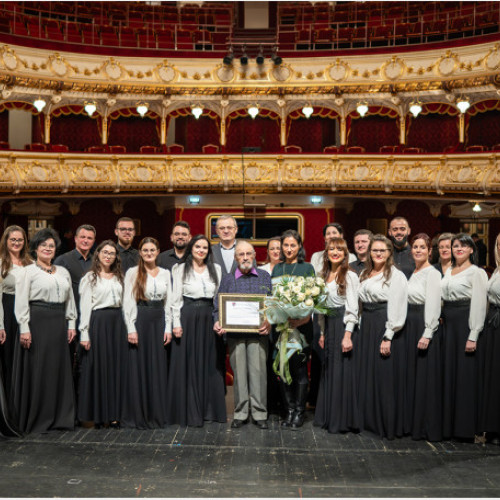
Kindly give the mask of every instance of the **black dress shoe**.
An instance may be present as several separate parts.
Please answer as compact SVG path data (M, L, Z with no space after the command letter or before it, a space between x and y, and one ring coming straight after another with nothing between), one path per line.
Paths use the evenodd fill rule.
M120 429L120 425L119 421L112 421L114 422L110 422L109 427L112 428L116 429Z
M242 427L248 421L234 418L231 424L231 428L237 429L238 428Z
M261 429L266 429L270 428L268 426L267 420L254 420L254 424Z

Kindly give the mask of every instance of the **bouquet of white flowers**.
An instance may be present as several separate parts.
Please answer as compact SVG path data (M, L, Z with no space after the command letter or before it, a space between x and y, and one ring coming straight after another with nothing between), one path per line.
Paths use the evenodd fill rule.
M326 306L327 294L324 280L319 277L283 276L273 279L273 295L265 299L265 313L269 323L278 325L276 329L280 334L277 344L278 353L273 364L274 372L289 385L292 381L289 368L289 360L294 353L300 353L307 345L305 337L296 329L290 327L288 319L302 319L314 313L327 314L328 310Z

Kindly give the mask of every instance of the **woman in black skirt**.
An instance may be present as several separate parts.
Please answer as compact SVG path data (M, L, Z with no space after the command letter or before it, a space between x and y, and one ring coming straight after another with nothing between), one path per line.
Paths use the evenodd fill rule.
M226 414L223 361L217 358L224 350L220 344L224 341L213 330L213 298L216 294L221 278L221 270L218 264L213 263L210 243L204 235L199 234L191 240L186 250L186 261L173 267L173 297L172 302L173 324L173 338L171 350L168 384L168 420L170 424L186 425L200 427L207 421L227 422Z
M32 263L28 250L28 242L25 232L21 227L14 225L6 228L0 241L0 273L1 277L0 292L2 299L0 303L0 333L5 332L5 340L0 347L0 360L2 367L2 375L6 395L10 395L14 352L19 346L19 330L14 311L16 277L20 275L24 267Z
M359 280L357 274L349 269L349 254L346 242L341 238L332 238L327 243L324 254L323 267L321 275L327 284L328 294L327 306L332 310L328 316L318 315L321 334L318 345L325 350L325 359L322 372L315 414L314 423L326 429L331 433L346 432L350 430L359 431L360 425L357 397L357 376L355 368L355 357L357 353L357 332L355 328L358 322L358 298Z
M21 349L16 349L14 360L12 388L11 394L13 411L20 431L28 433L39 433L54 429L74 430L75 406L72 373L68 344L75 338L76 309L73 294L70 274L64 267L51 265L60 242L58 236L52 229L41 229L30 242L30 251L36 259L35 263L25 267L16 281L15 315L19 324Z
M104 240L97 248L94 254L91 270L82 278L79 289L80 297L80 342L82 346L79 394L78 417L80 421L94 422L96 429L109 424L110 427L119 428L127 369L128 346L125 326L122 313L123 278L118 247L112 240Z
M489 281L487 291L488 295L489 309L481 341L481 350L484 361L482 374L483 380L483 387L482 402L480 410L480 431L486 432L486 440L500 445L500 330L500 234L496 237L495 254L496 268Z
M393 265L393 246L390 240L381 234L374 235L370 243L366 268L361 274L359 296L362 307L360 318L359 347L359 405L362 429L376 433L380 436L390 439L403 434L403 408L404 404L401 375L405 369L404 343L398 333L403 327L406 319L408 286L406 276Z
M142 429L163 428L167 423L167 375L168 371L166 346L172 340L171 325L171 298L172 292L170 271L156 266L156 259L160 251L158 240L147 236L139 244L139 265L129 269L125 275L124 303L123 307L129 342L127 379L122 420L122 426Z
M416 266L408 283L408 313L405 327L402 333L406 348L407 363L405 401L405 434L411 434L413 439L425 439L431 441L438 441L442 439L442 386L440 341L438 332L439 320L441 312L441 291L440 287L441 275L429 262L431 243L429 236L424 233L419 233L411 240L411 251Z
M454 236L452 240L452 267L446 271L441 284L443 304L442 314L443 320L443 339L442 343L443 361L443 435L444 439L455 438L472 441L478 429L478 420L477 415L479 403L478 385L480 381L478 377L480 359L476 355L476 348L479 335L483 328L486 315L487 297L487 273L475 265L477 254L475 244L470 235L462 233Z

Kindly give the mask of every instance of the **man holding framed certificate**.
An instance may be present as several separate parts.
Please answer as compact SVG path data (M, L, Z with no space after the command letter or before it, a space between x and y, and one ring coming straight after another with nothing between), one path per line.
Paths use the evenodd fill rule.
M239 428L247 422L250 415L257 426L262 429L267 429L267 354L269 346L268 335L271 327L262 314L264 297L272 292L271 276L265 271L254 266L255 251L252 245L244 240L237 240L234 256L238 268L222 278L218 292L214 300L214 329L220 336L226 332L231 365L234 373L234 417L231 428Z

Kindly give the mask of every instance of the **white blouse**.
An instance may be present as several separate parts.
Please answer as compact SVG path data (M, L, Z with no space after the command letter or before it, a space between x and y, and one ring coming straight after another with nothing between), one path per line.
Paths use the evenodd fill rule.
M349 270L346 276L346 284L345 295L338 295L338 287L335 280L326 284L328 295L326 305L331 308L345 307L343 321L345 325L345 331L352 332L358 321L359 303L358 299L359 285L360 287L359 279L356 273ZM318 315L318 322L320 326L321 332L324 332L325 325L324 320L324 315Z
M310 262L313 266L317 275L318 275L322 272L323 266L323 259L324 249L323 251L319 251L314 253L311 257ZM357 256L355 254L349 253L349 264L357 260Z
M471 265L470 267L455 275L450 274L453 268L449 268L442 279L441 284L441 295L443 300L448 301L455 301L470 300L469 326L470 332L467 340L476 341L483 328L486 315L488 278L486 272L475 265Z
M172 290L170 271L159 267L159 272L155 278L148 274L145 289L145 296L148 301L164 301L165 325L165 332L172 332L171 308ZM124 317L128 333L135 333L137 330L135 324L137 317L137 302L134 295L134 285L136 281L138 270L136 265L128 270L125 277L124 287L123 310Z
M271 267L271 263L269 262L260 266L258 266L258 268L264 270L270 274L270 276L272 272Z
M56 303L66 303L65 316L68 321L68 329L75 329L77 313L72 288L71 276L67 270L60 266L55 266L56 271L51 274L44 271L34 264L30 264L22 269L17 276L15 288L16 292L15 309L15 313L20 329L21 334L30 332L29 322L30 320L30 301L40 301Z
M408 296L408 282L405 275L395 267L393 266L391 272L391 276L387 282L382 272L371 278L365 280L360 283L359 296L360 301L370 303L387 302L387 321L385 325L385 329L384 337L388 339L392 339L395 333L402 329L406 320Z
M218 287L211 279L207 268L200 274L192 270L184 281L183 275L185 264L181 263L174 266L172 270L173 282L172 305L173 328L181 327L180 317L183 304L183 295L193 299L208 298L212 299L216 294ZM218 279L219 285L222 275L221 268L218 264L214 264Z
M428 339L432 339L434 333L438 328L441 311L441 287L440 289L441 273L431 265L417 272L413 272L408 282L408 300L409 304L419 305L424 304L424 320L425 328L422 336Z
M16 281L24 268L25 267L13 264L7 275L4 279L0 281L0 330L4 330L4 313L2 299L2 294L15 295L15 287Z
M488 282L487 289L488 299L489 303L500 306L500 273L498 267L493 274Z
M80 322L79 326L80 334L80 341L90 341L88 330L92 311L107 308L120 308L122 304L122 299L123 289L122 285L116 276L109 279L104 279L98 276L94 286L92 286L91 277L93 273L87 272L80 282L79 288L80 300Z

